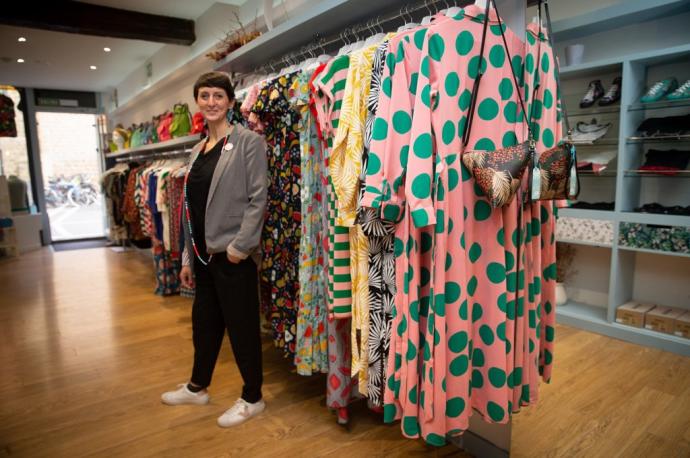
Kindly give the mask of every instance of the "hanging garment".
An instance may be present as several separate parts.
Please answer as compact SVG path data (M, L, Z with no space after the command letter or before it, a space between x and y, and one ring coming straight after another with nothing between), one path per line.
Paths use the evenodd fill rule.
M385 419L401 418L403 434L408 437L422 436L430 444L443 445L447 434L456 435L467 429L472 408L491 422L507 423L511 411L519 409L514 393L527 391L531 403L531 374L521 374L534 352L540 355L545 379L552 359L539 345L554 338L547 320L539 318L529 303L537 301L535 287L546 294L543 276L550 280L549 256L537 250L538 263L532 259L540 241L532 234L542 229L542 237L552 236L541 225L553 227L553 217L541 203L520 213L517 199L510 205L494 212L460 160L461 142L467 118L472 85L480 67L486 71L478 98L476 123L467 147L494 151L498 145L511 146L527 136L522 121L518 117L517 90L513 83L509 65L522 67L524 44L508 30L504 30L512 60L508 59L495 13L491 12L485 59L479 59L484 13L471 4L453 18L434 22L426 33L418 31L422 57L418 69L411 75L405 65L395 65L395 58L387 57L394 69L391 86L417 78L412 107L408 98L394 96L386 118L376 118L373 139L408 135L410 141L393 149L387 140L381 161L386 186L370 192L393 220L404 214L396 229L396 277L401 277L396 298L384 411ZM548 116L543 111L540 123L540 138L559 137L554 128L543 124ZM552 104L551 117L556 125L556 104ZM530 328L539 340L528 339ZM408 58L403 44L401 59ZM524 64L530 69L529 56ZM535 272L541 282L532 279ZM545 272L537 268L540 261Z
M322 216L325 210L324 159L320 141L318 137L315 117L310 108L310 95L309 84L312 74L308 72L300 72L290 88L291 102L300 113L299 129L300 133L301 178L300 182L302 222L299 255L299 292L295 357L296 372L301 375L309 375L320 372L328 373L327 322L328 297L327 292L327 278L324 274L327 252L323 238L326 232Z
M268 146L268 167L269 175L268 200L262 238L261 294L263 311L270 311L275 346L282 349L286 357L294 357L295 349L296 322L299 291L298 274L299 252L301 233L301 208L299 182L300 178L300 134L299 130L300 114L289 103L289 89L297 76L293 74L281 76L262 88L252 109L265 126L264 133Z
M346 407L356 394L354 389L358 380L351 377L351 319L351 286L349 232L348 228L336 225L336 198L330 174L327 180L327 191L329 215L328 222L328 284L329 288L328 347L329 364L327 390L327 405L332 408ZM344 55L333 58L312 82L312 92L317 113L318 124L323 142L327 166L339 122L340 110L349 64L349 55Z
M15 109L13 100L7 95L0 93L0 137L17 137L17 132L15 118Z
M368 377L367 392L369 407L383 407L383 392L385 380L385 368L390 336L390 325L395 289L395 261L393 253L393 234L396 226L392 223L382 220L375 209L366 208L359 204L357 220L368 240L368 303L369 307L368 358ZM389 44L389 39L380 44L375 53L372 64L372 73L369 96L367 100L367 115L365 127L364 147L362 151L362 169L360 174L359 201L363 199L368 161L368 152L371 145L373 123L378 109L379 95L385 60Z

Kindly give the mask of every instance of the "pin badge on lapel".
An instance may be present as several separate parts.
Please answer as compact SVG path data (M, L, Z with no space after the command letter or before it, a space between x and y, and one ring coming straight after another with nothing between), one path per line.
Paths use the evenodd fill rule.
M234 145L231 143L229 143L224 146L224 150L229 152L230 151L233 149Z

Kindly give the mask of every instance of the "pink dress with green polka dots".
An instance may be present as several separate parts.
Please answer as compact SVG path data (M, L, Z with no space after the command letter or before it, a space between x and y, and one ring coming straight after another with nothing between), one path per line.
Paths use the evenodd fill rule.
M483 12L472 5L452 19L436 21L421 37L420 60L415 85L408 84L413 78L404 65L393 65L391 88L404 84L413 97L398 97L393 88L387 109L379 114L373 137L387 146L382 158L380 199L386 216L387 205L398 205L405 209L396 232L396 283L402 291L397 293L392 328L388 378L384 395L386 420L401 419L405 437L422 437L430 444L443 445L447 434L456 435L467 429L472 408L490 422L507 423L512 412L536 400L540 370L548 380L552 359L553 325L553 215L551 202L528 204L518 219L518 199L502 209L492 210L471 175L461 164L462 143L473 81L478 71ZM499 27L492 11L482 68L486 69L481 86L468 148L491 150L514 145L527 137ZM553 70L541 64L543 84L536 96L541 101L539 149L549 144L550 133L560 139L557 108L545 90L555 96ZM505 33L514 67L521 70L525 53L526 85L531 86L530 52L534 52L529 36L527 45L508 29ZM397 59L408 60L417 46L413 37L401 55L391 52ZM548 45L542 42L542 52L553 58ZM373 141L370 154L380 151Z

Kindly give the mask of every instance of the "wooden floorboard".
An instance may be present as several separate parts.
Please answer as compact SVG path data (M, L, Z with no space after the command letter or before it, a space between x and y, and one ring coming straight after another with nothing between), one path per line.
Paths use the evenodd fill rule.
M233 429L218 429L214 420L239 396L241 381L226 340L214 378L210 405L170 407L160 404L160 393L188 379L193 352L191 339L190 298L155 296L151 257L147 253L134 251L118 253L106 248L54 253L47 248L0 262L0 457L70 457L81 456L134 457L160 456L201 457L227 456L262 457L322 456L327 457L468 456L451 446L437 449L401 437L399 425L381 425L381 418L362 403L353 406L352 423L347 430L335 424L335 417L325 408L325 376L302 377L273 348L270 340L264 340L266 414ZM558 325L555 367L552 384L542 384L539 404L514 415L512 456L520 457L690 457L690 359Z

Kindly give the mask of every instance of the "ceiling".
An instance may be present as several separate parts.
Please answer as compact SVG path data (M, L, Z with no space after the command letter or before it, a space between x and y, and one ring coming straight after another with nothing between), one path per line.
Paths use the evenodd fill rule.
M145 62L165 45L158 43L135 40L93 36L1 25L0 30L0 83L26 87L94 91L109 91ZM88 3L140 12L195 20L215 3L222 3L239 6L251 0L87 0ZM18 42L18 37L25 37L27 42ZM109 47L112 52L106 53L103 47ZM24 63L17 63L18 58L24 59ZM97 70L90 70L91 65L97 66Z

